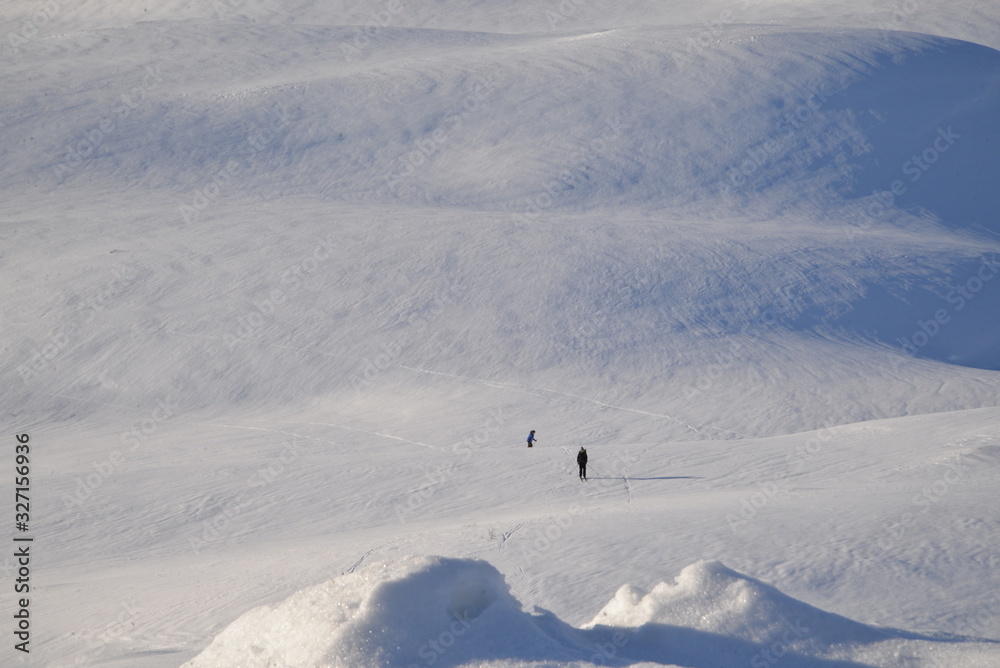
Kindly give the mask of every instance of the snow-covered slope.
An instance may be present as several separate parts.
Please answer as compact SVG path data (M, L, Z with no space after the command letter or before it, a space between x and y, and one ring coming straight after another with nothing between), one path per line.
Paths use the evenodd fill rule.
M39 232L28 221L46 206L87 241L55 240L72 248L39 300L37 277L23 274L8 320L26 327L5 363L8 374L23 368L47 337L61 350L16 396L20 404L63 412L65 402L33 395L56 368L79 369L62 394L109 403L121 387L149 404L173 389L186 409L295 402L380 383L382 363L507 382L568 383L603 400L627 394L640 408L741 433L778 433L892 415L992 405L996 386L981 374L951 364L997 369L1000 349L990 331L997 303L993 212L1000 204L985 181L997 165L987 141L996 131L998 53L980 46L902 34L733 28L709 51L678 59L685 31L666 27L538 37L384 30L385 45L360 62L345 63L340 28L260 27L198 23L154 23L70 36L51 57L85 72L77 92L55 96L61 66L36 74L28 61L7 75L18 94L4 146L3 183L34 194L10 205L12 260L32 267L52 249L25 242ZM138 213L110 194L94 216L90 184L142 197ZM752 402L739 416L724 416L736 395ZM783 353L815 346L830 351L819 357ZM906 156L938 156L922 171Z
M149 22L129 27L71 34L35 45L58 66L41 71L27 58L5 72L13 109L5 122L3 183L18 187L73 186L78 180L179 191L179 220L198 223L235 193L261 197L320 192L326 200L502 209L528 223L563 210L612 206L670 207L675 216L694 203L700 215L725 211L813 209L834 193L852 202L903 183L893 194L905 208L925 210L962 229L975 223L991 227L997 197L984 187L998 160L984 142L996 129L998 52L982 46L918 35L877 31L823 31L757 26L728 26L709 49L686 50L687 28L658 27L525 36L385 28L365 51L343 53L351 35L348 28ZM881 207L827 211L819 220L865 229L884 221ZM48 104L70 63L84 72L71 91Z
M441 602L468 578L490 583L501 619L439 660L447 665L587 662L589 647L626 626L633 641L620 662L744 665L780 639L780 625L813 615L846 632L841 641L818 630L794 642L797 665L989 665L997 660L994 557L1000 530L992 511L996 466L1000 283L996 136L1000 126L1000 15L979 3L919 4L705 2L686 9L649 2L306 2L136 3L90 0L79 3L2 3L0 158L3 348L1 396L11 432L32 434L36 529L47 533L38 589L37 665L179 665L250 608L301 592L272 613L254 612L217 640L197 665L238 665L255 630L280 637L295 619L318 631L274 652L313 652L289 665L321 665L343 651L348 665L425 665L408 653L446 621ZM399 598L359 579L368 558L384 561L385 587L437 592ZM595 479L584 488L569 468L580 445L591 448ZM649 599L624 589L587 631L580 629L624 582L652 590ZM690 565L688 594L654 586ZM359 605L379 609L337 627L332 611ZM387 625L409 642L357 640ZM526 628L547 638L513 650L498 638L522 638ZM298 607L318 590L328 592L314 611ZM529 428L539 429L539 449L522 449Z

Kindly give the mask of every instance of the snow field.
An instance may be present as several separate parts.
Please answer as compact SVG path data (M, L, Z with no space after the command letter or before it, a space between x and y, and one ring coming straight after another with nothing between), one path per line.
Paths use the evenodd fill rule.
M585 666L589 665L989 667L999 662L995 496L997 462L997 237L997 15L981 3L699 2L697 7L528 0L482 3L165 2L154 6L93 0L0 4L3 112L0 142L3 408L12 433L31 433L35 543L32 656L11 655L24 666ZM581 444L591 453L591 481L578 482L572 457ZM528 451L522 439L534 427L541 443Z

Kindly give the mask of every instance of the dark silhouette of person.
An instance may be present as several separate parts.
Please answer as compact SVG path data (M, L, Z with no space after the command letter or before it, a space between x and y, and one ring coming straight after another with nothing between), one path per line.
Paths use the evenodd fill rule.
M531 430L526 440L527 442L527 447L533 447L533 444L536 440L535 434L535 430Z
M587 480L586 468L588 460L588 455L585 448L581 447L577 455L577 461L579 468L579 476L581 480Z

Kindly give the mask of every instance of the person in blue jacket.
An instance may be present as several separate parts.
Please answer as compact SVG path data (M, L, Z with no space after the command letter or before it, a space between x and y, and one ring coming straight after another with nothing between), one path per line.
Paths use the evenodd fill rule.
M537 440L535 436L535 430L531 430L527 437L527 444L528 448L533 447L533 443Z

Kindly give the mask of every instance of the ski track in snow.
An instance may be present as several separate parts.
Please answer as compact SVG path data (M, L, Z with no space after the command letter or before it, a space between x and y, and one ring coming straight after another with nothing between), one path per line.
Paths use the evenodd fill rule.
M498 545L498 549L502 556L512 563L514 570L515 576L519 576L524 571L518 562L507 552L507 543L515 533L524 527L524 523L522 522L507 530L502 533Z
M307 422L306 424L331 427L344 430L370 434L384 438L395 440L408 443L426 448L442 451L448 451L447 447L433 445L381 432L366 430L341 424L337 424L314 422Z
M340 359L348 359L356 361L361 361L358 356L339 353L333 353L326 351L292 346L259 339L243 338L240 341L240 345L251 345L278 350L288 350L307 354L319 357L328 357ZM224 337L210 335L182 332L175 330L168 331L170 335L200 339L220 342L224 345L228 345Z
M338 424L315 422L307 422L302 424L329 427L349 431L363 433L384 438L408 443L435 450L446 451L445 447L432 445L385 433ZM336 442L314 436L307 435L276 429L242 425L236 425L213 423L199 423L209 426L236 429L271 432L331 444Z
M347 573L354 573L356 570L366 559L368 557L375 552L379 548L371 548L366 552L344 572Z
M228 429L235 429L253 431L259 431L272 433L276 433L303 439L312 440L324 443L330 443L332 442L315 436L306 435L282 430L261 427L204 422L195 424L202 424L202 425Z

